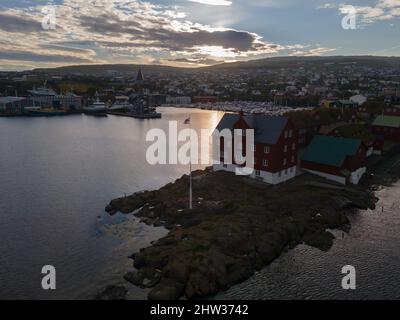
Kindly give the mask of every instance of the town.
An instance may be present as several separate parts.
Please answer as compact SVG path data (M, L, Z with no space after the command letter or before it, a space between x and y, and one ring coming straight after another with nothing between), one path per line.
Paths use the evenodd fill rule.
M253 178L267 183L276 184L287 181L304 172L308 172L342 184L357 184L365 173L368 157L379 155L400 143L400 71L393 61L382 58L362 57L334 58L314 58L280 58L278 65L273 59L258 62L257 69L245 63L238 68L231 66L190 70L147 66L148 74L143 71L146 67L131 66L131 70L109 69L105 66L69 67L46 70L36 70L16 73L3 71L0 75L0 89L4 96L0 98L0 116L54 116L84 113L96 115L110 114L143 118L157 118L161 116L154 108L165 106L198 108L223 111L227 112L217 127L218 130L255 129L254 157L255 163ZM220 170L234 172L237 167L234 163L224 163L223 155L213 160L221 163L214 164L214 171ZM222 138L219 142L222 151L225 143ZM35 88L43 81L44 85Z

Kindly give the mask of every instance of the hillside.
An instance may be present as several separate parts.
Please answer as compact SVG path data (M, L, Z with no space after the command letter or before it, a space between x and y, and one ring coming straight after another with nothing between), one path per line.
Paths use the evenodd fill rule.
M105 64L103 65L80 65L66 66L54 68L45 69L45 68L38 69L34 69L34 72L43 73L73 74L79 73L84 74L90 74L92 75L103 74L109 71L114 70L120 73L128 73L132 74L137 72L140 67L146 75L147 74L169 72L178 72L185 71L187 68L179 68L167 66L155 65L149 65L127 64Z
M275 57L263 59L221 64L211 66L195 68L185 68L157 65L120 64L88 65L81 65L67 66L49 69L34 69L35 72L70 74L74 73L91 74L103 74L110 70L114 70L121 73L134 73L141 67L145 74L166 73L209 71L220 70L253 69L257 68L262 69L266 68L270 69L281 68L318 67L325 67L333 65L354 65L377 68L384 68L389 67L400 68L400 57L357 56L333 56L329 57Z
M355 65L370 67L400 67L400 57L390 57L368 56L337 56L323 57L317 56L319 57L276 57L242 62L226 63L204 68L203 69L215 70L218 69L242 69L265 68L281 68L302 67L306 67L311 65L316 67L321 66L321 67L333 64L346 65L357 64Z

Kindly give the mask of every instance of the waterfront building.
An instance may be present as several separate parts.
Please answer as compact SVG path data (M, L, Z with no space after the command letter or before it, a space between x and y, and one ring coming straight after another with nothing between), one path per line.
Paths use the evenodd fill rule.
M362 140L366 148L366 156L368 157L374 154L381 154L382 149L381 148L381 139L376 136L376 135L372 133L368 126L361 124L345 124L335 128L330 132L326 134L334 136L351 139L358 139Z
M298 131L288 117L278 116L254 115L232 114L225 114L218 125L216 129L220 132L225 129L229 129L232 133L235 129L243 130L250 129L254 129L254 145L250 152L254 152L254 171L251 177L264 182L272 184L278 184L294 178L296 174L298 155ZM218 155L214 155L214 160L220 160L220 164L213 164L214 171L222 171L235 172L238 166L234 161L227 163L224 158L224 149L225 143L231 143L233 151L234 139L226 141L222 136L219 141L214 141L219 147L221 157L218 159ZM243 141L243 149L246 153L245 146L246 141Z
M31 106L47 108L64 109L82 109L82 97L78 96L71 92L69 92L64 95L59 95L53 90L44 86L36 89L28 90L28 99Z
M301 157L301 166L303 170L308 172L342 184L358 184L360 180L366 171L366 148L361 139L349 139L330 136L316 135Z
M0 97L0 114L19 114L23 112L27 104L27 102L26 98L20 97L8 96L6 97Z
M373 132L377 135L381 136L386 140L396 141L400 141L400 116L396 116L380 115L374 120L373 125Z

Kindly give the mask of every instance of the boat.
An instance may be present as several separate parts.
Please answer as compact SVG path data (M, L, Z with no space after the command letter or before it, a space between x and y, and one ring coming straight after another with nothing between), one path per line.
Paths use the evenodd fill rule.
M96 92L96 101L92 104L87 107L83 108L84 113L88 115L103 116L107 116L107 111L106 104L99 99L99 96Z

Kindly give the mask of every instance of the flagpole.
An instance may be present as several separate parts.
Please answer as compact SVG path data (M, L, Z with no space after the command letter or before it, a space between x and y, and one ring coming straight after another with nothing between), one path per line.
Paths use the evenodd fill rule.
M192 200L192 157L191 159L192 151L192 145L191 140L192 142L191 122L191 117L189 114L189 120L190 138L190 159L189 163L190 173L189 179L190 181L189 196L189 209L191 210L193 209Z

